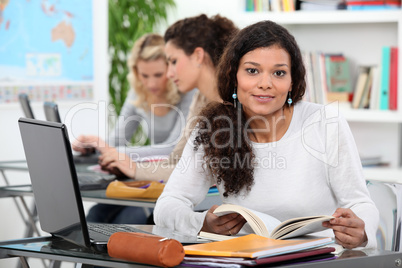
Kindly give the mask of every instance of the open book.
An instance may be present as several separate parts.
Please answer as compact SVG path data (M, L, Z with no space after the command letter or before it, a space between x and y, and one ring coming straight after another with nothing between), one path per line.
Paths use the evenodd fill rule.
M232 213L237 213L242 215L247 222L239 233L238 235L248 234L252 233L269 238L278 239L285 239L300 236L311 233L325 230L326 228L322 226L322 222L327 221L335 217L325 215L301 217L291 219L281 222L277 219L269 215L237 205L231 204L222 204L213 212L217 215L220 216ZM223 235L205 232L201 231L199 235L200 237L213 240L224 240L233 238L233 236Z

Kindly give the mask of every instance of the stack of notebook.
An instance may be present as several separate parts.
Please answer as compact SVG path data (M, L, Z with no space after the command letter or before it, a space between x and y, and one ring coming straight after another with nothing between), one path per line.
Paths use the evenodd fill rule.
M336 258L333 253L336 249L328 245L333 243L333 239L328 237L322 237L304 236L299 239L283 240L278 240L264 237L254 234L250 234L244 236L222 241L184 246L185 253L186 255L181 265L195 267L199 266L220 267L226 267L230 264L231 267L254 266L260 265L293 263L319 261L327 260Z

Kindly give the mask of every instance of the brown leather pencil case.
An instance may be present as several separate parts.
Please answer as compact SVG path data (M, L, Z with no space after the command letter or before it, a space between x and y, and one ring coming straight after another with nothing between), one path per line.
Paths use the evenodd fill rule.
M124 198L122 199L136 198L157 199L161 194L164 188L165 184L155 181L135 181L125 182L116 180L116 181L111 182L108 186L106 190L106 196L109 198Z
M180 264L184 258L185 253L182 244L178 241L174 239L170 239L159 236L141 233L129 232L118 232L111 235L107 245L109 257L118 258L141 263L165 267L172 267Z

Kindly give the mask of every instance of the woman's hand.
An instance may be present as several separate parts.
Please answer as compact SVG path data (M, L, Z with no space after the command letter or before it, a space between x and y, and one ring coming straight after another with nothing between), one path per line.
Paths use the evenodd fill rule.
M103 148L106 146L106 142L101 138L97 136L93 135L80 135L72 144L72 149L85 155L91 153L95 151L95 149Z
M135 175L136 166L135 162L131 160L129 156L123 153L119 153L116 148L106 146L100 150L101 154L99 157L99 164L102 169L119 176L123 174L128 177L134 179Z
M346 248L350 249L361 246L365 246L363 244L367 242L367 236L365 232L365 225L364 221L355 215L351 209L342 208L338 208L333 215L336 219L332 219L328 222L324 222L323 226L333 229L335 236L336 242Z
M203 231L220 234L227 235L233 235L237 234L246 222L246 221L240 214L234 213L229 214L221 216L217 216L212 212L219 206L215 205L209 209L205 218L203 226L201 230Z

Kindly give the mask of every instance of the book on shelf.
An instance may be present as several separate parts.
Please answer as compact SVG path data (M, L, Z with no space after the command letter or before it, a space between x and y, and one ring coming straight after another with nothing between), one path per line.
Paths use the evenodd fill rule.
M274 239L284 239L296 237L328 229L322 226L323 221L328 221L333 218L333 216L323 215L299 217L287 220L282 222L270 215L237 205L233 204L223 204L214 210L214 214L220 216L232 213L237 213L243 216L246 221L246 223L237 236L242 236L247 234L254 233L261 236ZM225 240L233 238L233 236L212 233L201 231L199 235L200 237L213 240Z
M364 88L361 100L360 101L358 109L359 108L369 108L369 102L370 94L372 90L373 76L374 76L373 72L376 70L370 66L369 67L368 74L366 82Z
M350 92L352 91L350 70L349 65L349 61L344 55L340 54L325 54L325 67L327 86L329 92Z
M371 67L373 69L371 70L372 76L372 85L371 90L369 96L369 108L372 110L377 110L379 109L379 105L380 85L380 71L379 66L376 65Z
M331 237L304 237L304 239L278 240L261 236L254 234L250 234L244 236L222 241L189 245L184 246L185 255L214 256L227 257L255 258L268 257L311 249L321 247L335 242Z
M322 52L321 52L315 51L317 52L312 52L310 53L312 70L314 82L315 97L316 95L315 101L318 103L325 104L327 100L327 96L326 95L327 91L326 89L325 74L325 70L321 69L326 65L322 63Z
M324 103L326 103L327 99L326 93L328 92L327 79L326 68L325 57L326 57L324 53L319 53L318 56L318 66L320 74L321 82L321 87L324 98Z
M282 0L271 0L270 3L270 9L271 7L270 11L277 12L281 12L282 10Z
M248 12L262 12L267 11L280 12L285 11L283 12L293 11L295 10L295 6L294 0L245 0L245 11Z
M299 0L297 1L301 3L295 5L301 10L311 11L320 10L320 11L327 10L336 10L345 9L346 7L343 2L342 0L303 0L299 1Z
M357 79L354 91L353 99L352 104L352 108L356 109L361 108L362 108L361 104L364 96L364 92L369 89L368 88L370 82L369 81L370 66L360 66L357 75Z
M348 10L385 10L400 9L401 7L401 0L347 0L346 2L346 6Z
M288 12L295 11L295 5L294 0L282 0L282 4L283 10L284 12Z
M392 110L397 110L398 82L398 47L391 47L390 50L390 57L389 88L389 109Z
M267 257L255 258L226 257L200 256L194 256L188 255L184 257L182 264L185 264L201 266L219 266L219 264L228 265L231 267L238 267L264 265L272 264L281 265L295 263L303 263L320 260L321 261L335 258L336 257L333 253L335 252L335 247L324 247L307 250L304 250L297 252Z
M302 51L302 55L304 64L306 69L306 91L304 97L305 100L311 102L317 102L317 98L315 93L316 89L315 90L313 71L311 52L309 51Z
M389 89L390 67L390 58L391 50L389 46L385 46L382 48L381 65L381 74L380 95L379 97L380 101L380 110L388 110L389 108Z
M350 66L349 59L341 53L326 53L318 51L310 52L304 51L303 54L304 61L306 68L306 93L307 95L305 99L308 101L324 104L336 101L350 103L353 94L352 79L350 73Z

